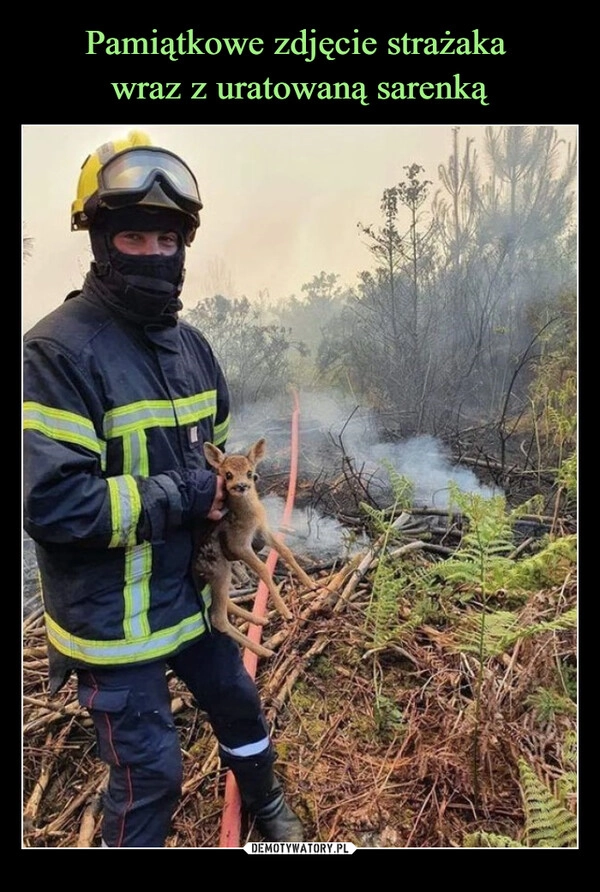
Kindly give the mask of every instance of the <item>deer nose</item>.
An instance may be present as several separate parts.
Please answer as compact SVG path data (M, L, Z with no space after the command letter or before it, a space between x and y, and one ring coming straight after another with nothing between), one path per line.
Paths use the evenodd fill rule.
M241 493L245 492L249 487L249 484L243 483L237 483L233 488L234 491Z

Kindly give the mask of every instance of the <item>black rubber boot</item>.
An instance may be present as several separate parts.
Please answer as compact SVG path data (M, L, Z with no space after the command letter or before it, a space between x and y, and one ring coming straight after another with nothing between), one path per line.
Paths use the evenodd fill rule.
M283 791L277 779L273 777L273 787L264 803L249 811L255 820L256 827L266 841L281 842L300 842L304 840L304 834L302 825L299 819L289 806L285 800Z
M221 750L221 763L233 771L239 789L242 802L250 817L255 820L256 828L267 841L304 841L304 835L301 822L286 802L281 784L275 775L272 767L275 759L274 747L270 746L256 757L242 758L232 756Z

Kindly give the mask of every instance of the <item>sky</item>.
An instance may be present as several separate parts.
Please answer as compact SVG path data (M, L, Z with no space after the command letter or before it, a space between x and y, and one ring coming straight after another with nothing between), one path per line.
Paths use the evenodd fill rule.
M461 141L473 136L479 156L483 155L485 125L451 125L293 125L167 125L135 123L128 125L22 125L22 215L24 235L33 239L33 251L22 266L22 322L24 331L61 302L69 291L80 287L91 258L87 233L70 231L70 214L82 162L101 144L137 128L146 131L154 144L164 146L184 158L197 176L204 206L199 232L186 257L186 280L182 297L185 309L193 308L201 298L220 292L229 297L242 297L276 303L293 295L302 296L301 287L322 271L337 274L341 285L355 286L357 274L370 266L370 255L359 234L358 223L381 225L379 206L383 190L405 179L405 167L416 162L425 168L422 176L432 181L432 193L439 187L438 165L447 163L452 151L452 129L458 126ZM575 145L577 125L556 127L561 137Z

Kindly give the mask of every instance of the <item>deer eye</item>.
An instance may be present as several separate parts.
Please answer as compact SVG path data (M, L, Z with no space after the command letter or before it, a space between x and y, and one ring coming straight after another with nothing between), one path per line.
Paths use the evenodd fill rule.
M229 471L227 473L226 471L225 477L228 481L229 480L233 479L233 473Z
M254 479L254 475L253 475L252 471L248 471L247 474L247 478L250 479Z

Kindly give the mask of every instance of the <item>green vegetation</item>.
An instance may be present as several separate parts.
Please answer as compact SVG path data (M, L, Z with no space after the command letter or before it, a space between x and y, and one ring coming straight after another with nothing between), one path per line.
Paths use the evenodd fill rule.
M461 530L458 545L426 555L415 541L399 518L412 516L414 496L411 481L384 463L393 497L383 508L370 498L361 478L354 497L377 554L369 572L369 594L362 608L362 641L355 647L371 677L371 713L348 719L353 734L364 740L370 733L391 744L410 737L412 701L403 696L405 690L420 690L420 709L427 710L429 687L440 681L451 693L458 739L469 755L469 807L483 811L484 782L500 727L510 736L523 719L535 730L551 724L562 753L552 753L557 766L552 789L523 749L506 744L506 770L519 779L523 793L524 831L517 838L485 829L466 836L463 845L482 847L571 847L575 845L575 760L567 751L576 716L577 672L573 651L564 645L576 635L577 613L572 594L577 572L577 539L565 517L573 519L577 505L577 317L574 209L576 162L574 148L562 145L552 127L486 127L484 144L461 142L460 127L451 129L449 160L438 165L437 180L416 162L399 165L399 181L382 190L380 223L358 223L358 245L367 261L352 284L342 284L336 274L320 271L297 296L281 297L269 306L217 296L199 303L189 318L211 338L225 366L238 407L285 391L290 382L298 383L317 404L321 391L334 390L375 412L381 433L391 442L426 433L443 441L457 458L473 456L504 494L488 498L450 487L452 526ZM514 533L523 520L544 530L523 543ZM315 711L314 691L303 691L302 715ZM431 649L429 673L412 674ZM318 708L311 727L317 737L322 733ZM350 462L344 450L342 475L348 482ZM450 752L444 767L449 776L456 767ZM508 690L520 668L518 693ZM434 640L435 650L427 643L415 658L414 646ZM400 661L402 687L395 672Z

